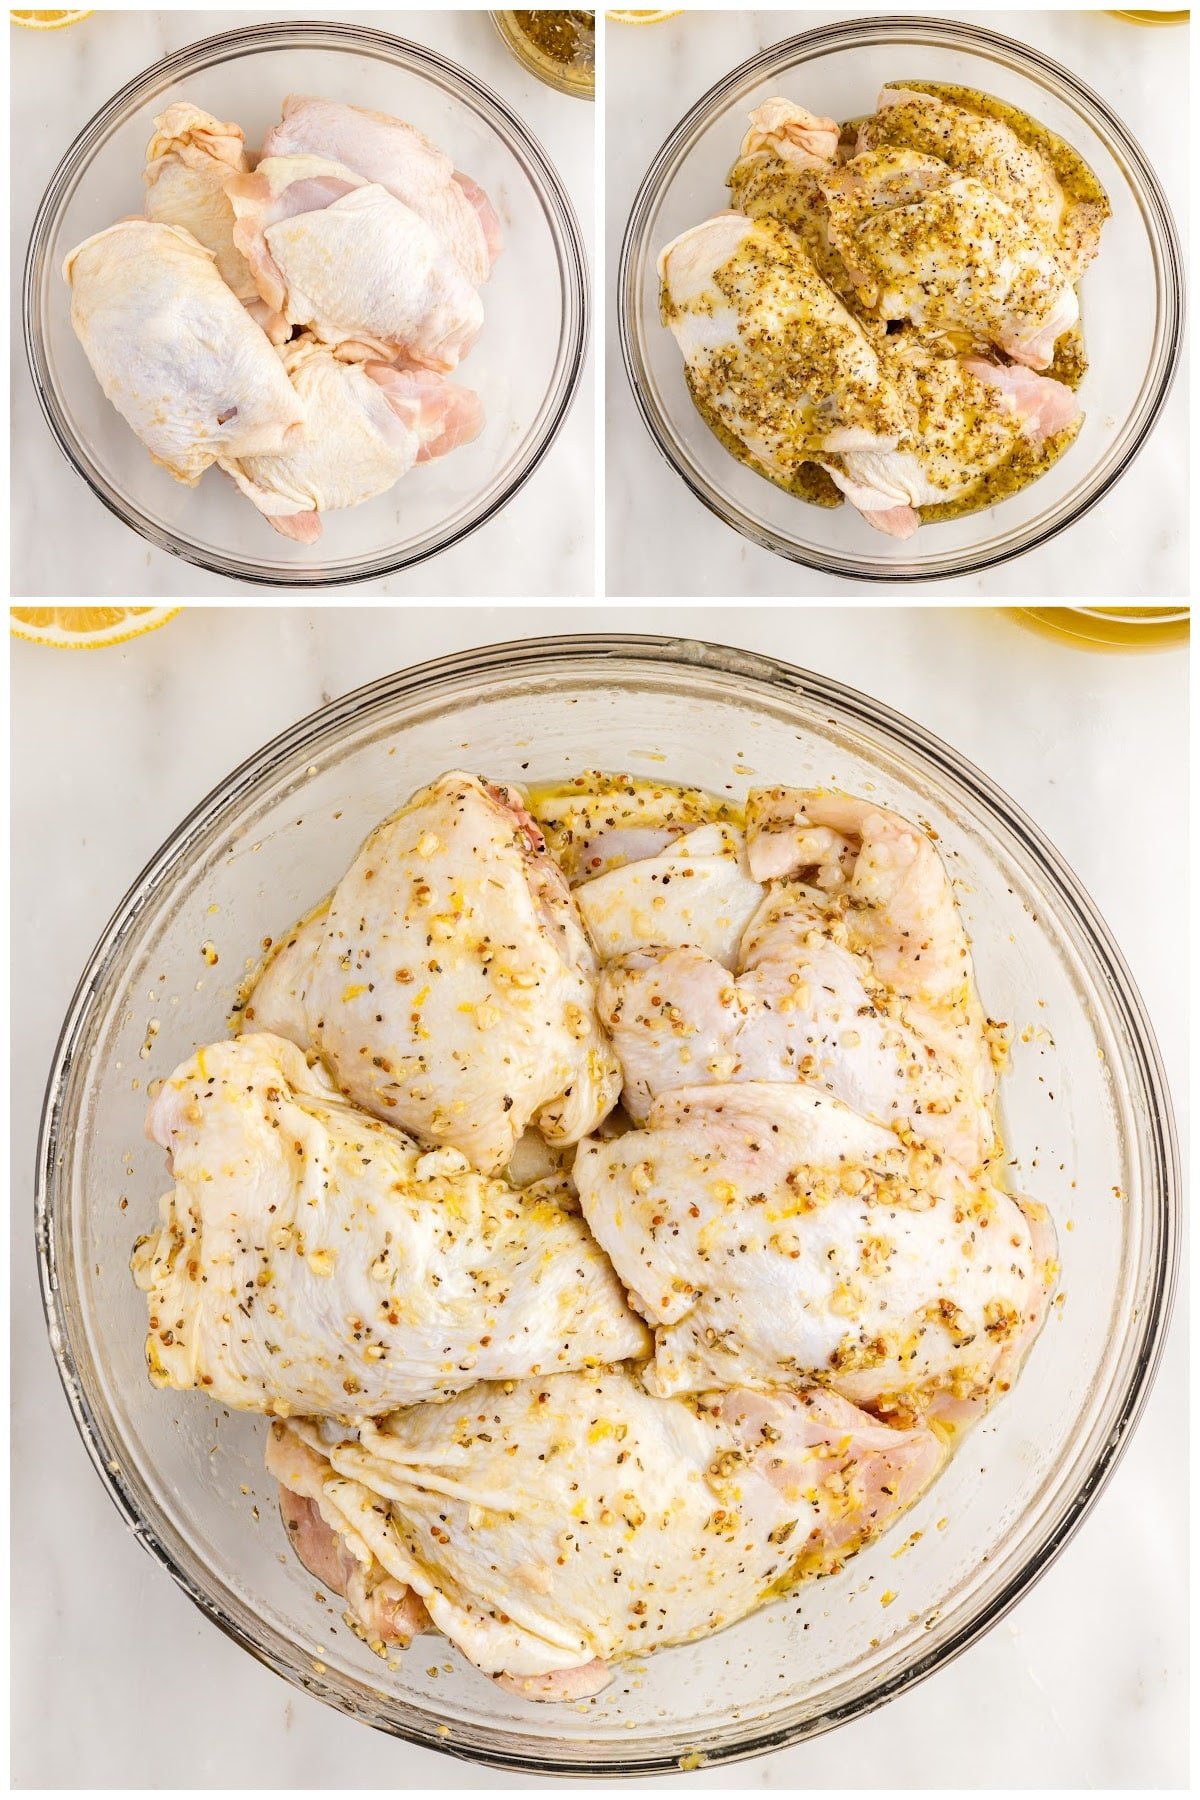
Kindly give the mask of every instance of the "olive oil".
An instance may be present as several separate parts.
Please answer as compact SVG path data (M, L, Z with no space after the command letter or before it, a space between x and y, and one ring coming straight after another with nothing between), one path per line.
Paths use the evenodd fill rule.
M594 99L595 85L595 13L590 11L507 10L493 12L493 19L503 39L520 62L540 79L563 92Z
M1054 636L1096 649L1158 649L1186 643L1190 628L1190 608L1186 607L1057 607L1012 609L1021 622Z

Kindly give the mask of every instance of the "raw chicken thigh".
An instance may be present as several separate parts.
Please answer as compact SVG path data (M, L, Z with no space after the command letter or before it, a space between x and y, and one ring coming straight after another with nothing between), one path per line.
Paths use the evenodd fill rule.
M347 1598L350 1612L370 1646L382 1654L387 1644L407 1647L415 1636L432 1628L424 1603L408 1587L387 1576L378 1562L361 1563L345 1541L325 1522L315 1499L304 1497L280 1483L279 1492L281 1517L295 1556L325 1590ZM274 1434L268 1437L266 1461L269 1471L276 1461L287 1464L290 1471L305 1469L304 1477L296 1476L297 1483L317 1492L329 1466L293 1434L277 1440Z
M231 176L225 186L237 218L233 239L250 265L261 296L273 313L292 325L307 326L324 342L360 346L364 355L388 359L402 354L411 362L437 371L450 372L470 349L482 325L483 309L477 293L446 245L423 219L381 185L365 181L350 169L320 156L299 155L264 159L252 174Z
M1111 212L1106 200L1067 194L1052 164L1040 150L1023 140L1008 123L980 108L966 106L938 93L885 85L878 97L876 113L861 123L857 140L857 151L899 147L940 159L949 169L976 178L1029 221L1061 259L1071 279L1076 281L1099 250L1101 228Z
M821 182L837 159L840 129L836 121L818 116L781 97L770 98L752 111L739 156L727 180L736 209L754 219L776 218L796 234L818 272L845 306L857 301L857 287L829 240L827 207Z
M918 507L946 502L966 493L1024 439L1036 444L1079 423L1073 396L1059 383L1031 375L1023 381L981 359L935 358L917 342L873 341L818 274L796 235L777 220L726 214L695 228L667 248L660 260L668 320L685 356L689 383L703 413L741 442L754 462L786 486L815 461L872 526L889 535L907 539L919 528Z
M787 485L807 463L816 462L838 480L842 452L893 457L906 431L906 415L893 386L885 378L875 346L818 273L795 234L773 218L754 220L729 212L690 230L667 246L659 258L665 316L684 356L689 384L702 412L729 432L767 472ZM872 501L858 482L848 496L883 530L894 500ZM911 517L907 497L899 502Z
M913 1088L912 1130L949 1150L970 1171L994 1153L992 1025L985 1017L975 986L970 950L946 868L926 833L898 814L857 797L826 790L753 789L746 804L749 867L763 880L786 878L791 885L766 906L743 947L750 967L786 961L788 942L814 930L852 955L875 1009L924 1045L925 1060L953 1090L939 1093L938 1075L924 1084L910 1070L904 1078ZM896 1109L889 1107L880 1122L893 1120Z
M147 148L144 176L146 217L154 221L184 228L215 257L219 274L239 300L254 302L260 298L249 265L233 242L234 212L224 187L229 173L244 173L249 169L242 130L234 123L222 122L190 102L176 102L155 118L155 132Z
M737 1081L808 1082L879 1124L909 1129L974 1169L993 1145L986 1094L964 1091L962 1074L935 1061L928 1042L904 1021L902 1007L881 986L867 961L830 936L822 911L804 891L777 884L746 933L736 979L715 959L692 947L644 950L623 957L604 970L597 1005L624 1071L623 1103L632 1118L643 1121L657 1095L682 1087ZM990 1090L991 1064L984 1053L979 1072Z
M919 1144L909 1148L841 1103L804 1084L748 1083L676 1090L653 1103L646 1129L579 1146L573 1171L585 1217L638 1307L656 1328L655 1360L643 1378L653 1393L668 1395L725 1386L823 1383L859 1405L920 1416L946 1399L954 1406L984 1402L1010 1373L1010 1345L1026 1342L1045 1314L1053 1248L1013 1199Z
M983 1013L975 990L969 947L946 868L926 832L898 814L859 797L830 790L777 787L753 790L747 800L748 866L760 881L803 875L841 911L846 945L868 956L881 983L905 1002L909 1016L958 1066L969 1066L983 1053Z
M994 345L1018 362L1040 370L1052 364L1056 342L1078 319L1080 306L1068 271L1023 214L973 176L957 174L938 159L907 150L890 149L866 152L822 178L830 239L857 288L861 306L882 321L906 320L935 332L962 334L963 348Z
M127 219L84 241L67 256L62 273L72 288L71 322L104 393L142 441L153 458L181 482L192 484L218 459L286 452L305 440L304 410L272 345L219 275L214 256L183 229L140 219Z
M1054 229L1043 230L1041 216L1018 180L989 181L997 158L984 155L974 163L965 152L952 164L935 152L892 142L885 123L877 134L869 120L860 135L860 154L840 164L838 126L778 97L755 109L729 184L739 205L753 217L777 216L798 234L818 270L842 300L882 326L903 319L937 334L958 333L957 349L998 347L1014 359L1040 369L1050 365L1056 340L1078 320L1075 261L1059 249L1057 222L1062 194L1046 160L1026 150L1008 127L976 118L982 133L997 132L1016 146L1018 168L1031 161L1052 180L1058 201ZM927 111L940 118L962 112L930 99ZM902 107L887 115L901 128L909 110Z
M574 888L575 898L602 960L620 956L643 945L694 944L731 967L742 932L762 899L762 887L749 873L742 833L730 824L711 823L674 838L655 853L637 857Z
M457 1150L423 1153L406 1135L351 1108L295 1046L271 1035L256 1034L202 1048L165 1082L149 1110L147 1133L169 1153L175 1187L161 1202L161 1228L138 1244L134 1274L149 1297L148 1363L155 1385L202 1389L224 1405L263 1412L366 1416L454 1393L481 1379L503 1380L583 1367L644 1353L646 1332L630 1312L615 1276L578 1216L562 1211L554 1185L523 1192L473 1173Z
M874 529L900 540L910 539L922 523L975 510L1022 488L1065 452L1083 423L1070 386L1085 370L1076 283L1097 249L1109 205L1095 177L1070 147L1029 120L1024 137L985 94L961 105L943 95L884 89L877 114L854 131L777 95L755 107L728 182L736 208L682 234L661 252L662 314L683 352L687 384L703 419L730 452L797 498L828 506L845 497ZM1054 365L1066 381L1034 374Z
M476 184L455 171L451 159L412 126L382 113L319 98L291 94L284 102L282 121L267 134L262 151L264 159L309 154L347 166L369 182L382 186L426 222L454 256L467 279L475 285L487 280L503 245L499 224L488 198Z
M266 1459L294 1516L298 1499L311 1501L345 1550L336 1553L309 1531L310 1554L353 1556L367 1590L418 1599L431 1621L477 1666L530 1699L578 1699L607 1685L613 1661L707 1634L742 1617L788 1580L836 1567L915 1500L940 1467L943 1452L933 1432L883 1426L831 1394L730 1392L691 1402L652 1398L631 1374L615 1371L478 1387L450 1405L417 1407L349 1433L299 1420L274 1427ZM363 1622L386 1641L377 1608ZM411 1636L411 1609L395 1636Z
M223 459L221 465L281 535L309 544L320 538L322 513L359 504L386 491L416 464L444 455L477 436L484 422L477 395L431 372L376 362L364 364L304 332L280 352L308 422L308 441L289 455Z
M822 789L756 788L741 801L621 775L570 778L531 795L455 770L432 782L371 834L340 883L278 944L242 1006L243 1036L201 1048L157 1089L146 1129L168 1151L173 1185L132 1262L150 1309L146 1352L152 1382L272 1417L266 1457L292 1549L324 1593L344 1597L344 1619L379 1655L435 1631L507 1690L525 1699L579 1703L602 1691L623 1661L721 1630L806 1578L832 1573L894 1522L940 1472L956 1437L1010 1387L1046 1315L1058 1268L1046 1210L998 1185L991 1024L976 995L970 948L934 834L869 800ZM362 388L396 374L437 395L440 376L360 365L306 339L296 366Z
M620 1070L594 1016L596 961L568 889L517 792L453 771L424 789L370 836L322 913L303 927L278 963L268 966L245 1011L247 1024L292 1035L321 1053L342 1090L359 1104L431 1144L451 1144L483 1171L503 1168L524 1128L533 1123L552 1141L572 1144L597 1126L617 1101Z

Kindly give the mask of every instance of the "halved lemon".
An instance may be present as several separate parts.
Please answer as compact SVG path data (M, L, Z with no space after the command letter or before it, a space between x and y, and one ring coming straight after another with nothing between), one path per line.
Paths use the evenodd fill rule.
M11 607L10 627L13 634L31 642L72 649L89 649L124 642L153 630L166 623L180 611L180 607Z
M614 9L606 11L605 17L612 22L637 25L646 25L666 20L680 15L682 9Z
M14 23L29 29L45 31L60 29L78 22L90 16L90 10L14 10L10 11L10 17Z

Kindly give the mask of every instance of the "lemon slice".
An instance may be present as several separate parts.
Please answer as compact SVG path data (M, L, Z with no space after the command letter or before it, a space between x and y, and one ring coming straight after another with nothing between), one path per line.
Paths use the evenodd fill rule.
M90 16L90 10L12 10L9 15L13 22L26 28L43 31L56 30L76 23Z
M637 25L646 25L666 20L679 15L682 9L657 10L653 9L614 9L606 11L605 17L612 22Z
M176 607L11 607L10 628L14 635L32 642L70 649L88 649L124 642L153 630L169 621L182 609Z

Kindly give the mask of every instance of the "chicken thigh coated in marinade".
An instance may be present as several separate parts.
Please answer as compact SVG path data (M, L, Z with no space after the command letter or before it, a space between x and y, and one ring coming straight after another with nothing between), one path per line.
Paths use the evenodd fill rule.
M969 949L944 866L925 833L898 815L840 795L802 790L752 790L747 807L747 866L770 884L726 965L695 944L641 947L608 963L601 979L597 1006L623 1066L625 1107L635 1119L644 1119L655 1096L683 1086L732 1081L804 1081L822 1088L878 1124L903 1128L935 1145L970 1172L986 1161L996 1147L991 1105L995 1079L988 1028L975 989Z
M1047 1314L1059 1271L1046 1208L1004 1188L994 1078L1005 1029L984 1016L951 872L936 832L872 800L825 788L773 786L725 797L627 775L584 775L524 791L454 770L432 781L371 833L341 880L277 945L240 1004L242 1035L201 1048L156 1089L146 1130L168 1153L172 1185L132 1261L148 1304L147 1360L152 1382L270 1417L266 1456L289 1544L324 1596L341 1595L345 1622L381 1657L433 1632L520 1699L580 1703L601 1692L627 1660L731 1626L805 1579L835 1573L925 1493L963 1432L1011 1386Z
M749 874L743 833L731 824L716 822L699 826L659 846L650 832L622 834L628 861L574 887L574 896L602 960L619 956L646 943L697 945L721 963L732 963L743 931L762 899L762 886Z
M645 1330L629 1310L616 1277L558 1182L520 1191L471 1171L456 1150L423 1153L406 1135L350 1107L294 1045L267 1034L252 1034L199 1050L164 1083L149 1111L147 1131L168 1152L175 1186L162 1200L160 1228L138 1243L133 1269L149 1300L148 1363L157 1386L198 1387L226 1406L269 1413L362 1416L457 1392L479 1379L507 1379L603 1363L645 1351Z
M503 1169L524 1129L532 1123L554 1142L573 1143L597 1126L617 1102L620 1067L595 1018L596 960L566 884L517 792L458 772L432 782L370 836L325 908L288 941L252 993L244 1017L254 1030L275 1030L321 1053L343 1093L429 1145L452 1145L483 1171Z
M1008 205L1025 215L1046 244L1051 247L1074 282L1098 253L1102 226L1111 213L1111 206L1079 158L1068 152L1078 171L1086 177L1079 192L1068 192L1049 158L1037 146L1026 141L1004 119L936 92L885 84L878 96L875 113L862 121L857 132L856 149L903 148L939 159L950 169L984 183Z
M816 463L876 530L906 539L919 529L919 509L959 500L1024 446L1037 447L1078 427L1080 411L1066 386L1027 369L1014 372L976 356L934 356L920 340L871 335L822 276L800 235L773 216L750 219L730 212L691 229L666 247L660 257L665 317L682 351L693 397L706 419L742 447L748 461L786 487L801 479L807 466Z
M449 1405L412 1408L352 1433L300 1419L274 1428L266 1457L309 1558L337 1574L337 1540L348 1582L356 1575L364 1630L379 1643L406 1640L429 1619L476 1665L529 1699L577 1699L606 1686L613 1661L707 1634L742 1617L789 1580L835 1568L914 1501L940 1467L943 1452L935 1433L883 1426L832 1394L734 1391L693 1401L655 1399L630 1372L616 1371L507 1385L481 1384ZM313 1504L330 1536L297 1505Z
M655 1101L645 1127L608 1142L586 1140L575 1157L574 1178L586 1219L656 1334L656 1354L645 1381L656 1393L671 1394L737 1384L823 1383L861 1406L916 1416L984 1404L1009 1381L1015 1361L1044 1316L1054 1272L1052 1240L1041 1216L983 1180L974 1181L925 1146L907 1147L839 1102L803 1084L747 1083L676 1090Z

